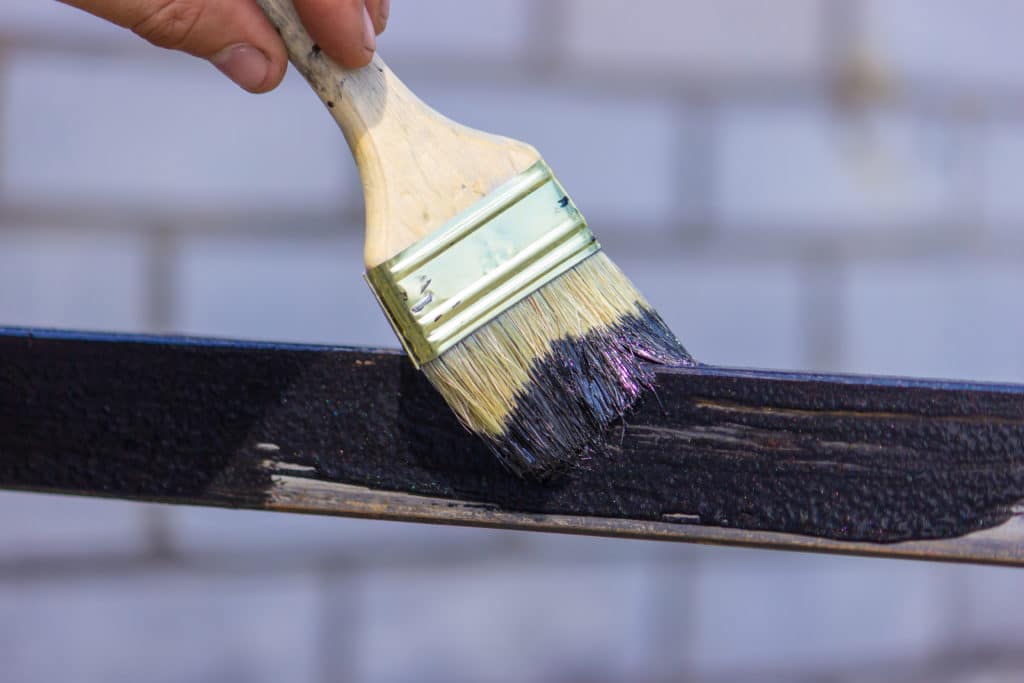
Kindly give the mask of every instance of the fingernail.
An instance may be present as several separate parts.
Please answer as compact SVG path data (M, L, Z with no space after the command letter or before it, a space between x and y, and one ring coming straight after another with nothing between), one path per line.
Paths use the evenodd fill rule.
M364 26L363 30L364 34L364 47L371 52L375 51L376 44L375 37L375 30L368 10L364 5Z
M380 19L382 30L386 27L389 16L390 8L390 0L381 0L379 7Z
M248 44L235 44L225 48L213 56L210 60L220 71L242 88L251 91L257 90L266 80L270 67L270 63L266 56L258 49Z

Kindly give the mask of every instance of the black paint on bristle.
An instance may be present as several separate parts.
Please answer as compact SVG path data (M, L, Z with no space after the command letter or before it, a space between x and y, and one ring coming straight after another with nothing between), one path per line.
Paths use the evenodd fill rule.
M530 367L531 382L527 391L516 398L516 407L506 420L504 433L487 441L499 459L515 473L543 479L564 470L593 442L601 437L611 423L623 417L644 393L654 388L655 374L650 364L678 367L692 366L696 363L656 312L645 307L640 314L623 316L615 326L595 330L581 338L567 338L553 342L548 354Z

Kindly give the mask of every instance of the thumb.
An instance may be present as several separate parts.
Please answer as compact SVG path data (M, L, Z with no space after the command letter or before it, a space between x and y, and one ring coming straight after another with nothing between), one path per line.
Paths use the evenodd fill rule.
M252 92L265 92L274 88L282 80L287 64L287 56L280 38L254 0L62 0L68 4L127 28L157 46L182 51L208 60L241 87Z

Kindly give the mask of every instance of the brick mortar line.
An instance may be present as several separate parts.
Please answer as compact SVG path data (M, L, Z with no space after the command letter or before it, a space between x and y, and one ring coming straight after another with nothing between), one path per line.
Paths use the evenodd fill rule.
M819 6L821 26L819 51L822 55L828 79L835 84L843 83L849 61L857 48L857 44L863 31L864 9L862 0L820 0Z
M176 301L178 273L176 266L180 262L179 248L182 235L167 225L160 225L154 229L141 232L145 239L144 296L144 309L146 329L158 333L165 333L173 330L178 306ZM159 536L165 533L161 528L154 528L154 540L160 542Z
M523 54L509 59L488 59L486 55L469 61L462 55L436 53L432 56L397 50L392 61L401 65L411 81L455 83L464 86L477 86L481 84L552 86L556 82L559 90L615 96L629 93L660 100L668 92L698 101L711 96L722 103L736 105L821 102L833 102L836 91L835 74L815 74L799 77L752 74L748 76L676 69L640 70L630 66L597 69L565 62L545 71L546 78L538 83L536 63L527 47ZM960 109L966 97L995 119L1024 119L1024 88L962 85L954 81L920 79L913 81L901 81L901 87L875 106L901 113L935 112L941 115ZM61 54L77 57L118 57L169 61L168 55L133 43L114 45L94 39L62 40L45 36L29 37L0 33L0 48L23 54Z
M15 232L27 228L51 228L57 230L93 229L112 234L144 235L164 228L174 234L215 236L222 235L320 236L344 234L343 227L347 225L358 227L362 237L363 210L361 203L335 211L309 211L299 208L294 210L269 208L259 210L239 209L176 211L172 209L153 208L140 205L109 205L69 202L62 206L28 203L11 204L0 201L0 232Z
M114 233L146 234L158 229L167 229L176 234L314 235L329 234L345 234L344 227L358 228L360 238L364 215L361 203L321 212L287 208L184 210L128 204L79 202L74 201L47 203L23 202L17 203L0 200L0 232L35 227L61 229L91 228ZM844 222L841 218L826 221L794 221L764 220L754 223L714 220L712 226L726 240L731 235L747 240L758 238L758 233L771 234L771 240L791 241L797 236L800 242L824 245L847 242L858 242L877 237L898 241L910 234L919 241L921 237L933 237L932 242L947 242L970 237L969 243L975 245L973 227L982 223L981 217L974 221L958 217L954 220L893 220ZM695 219L686 215L637 222L625 216L626 211L608 212L595 223L598 231L610 233L617 227L628 227L634 235L638 227L648 235L665 239L680 238L679 227L691 227L694 221L705 222L700 215ZM1017 229L1019 221L986 220L986 224L997 230ZM822 237L821 225L826 222L837 235Z
M315 632L312 655L314 670L313 679L324 683L332 683L336 681L356 680L363 655L358 649L360 632L365 628L367 611L362 599L362 592L357 589L349 591L349 598L341 610L337 604L337 583L340 579L334 574L320 571L316 574L318 602L315 608ZM350 584L355 583L359 579L353 576L343 579Z
M9 51L0 41L0 153L6 148L7 137L9 134L6 117L4 114L6 110L6 103L9 96L8 87L10 63L9 55ZM6 177L7 169L5 164L0 163L0 196L3 196L6 189L7 182Z
M930 224L881 225L867 229L843 228L837 235L824 237L811 223L795 228L766 223L747 226L715 226L699 221L680 221L674 224L642 224L609 219L596 225L603 244L612 255L646 256L657 262L708 256L736 263L800 263L808 252L834 253L846 264L901 262L952 257L986 263L1017 263L1024 259L1024 235L1016 237L1009 231L980 243L961 225L946 226ZM117 211L90 217L87 212L73 210L6 215L0 206L0 235L39 235L41 230L54 233L80 234L85 229L109 235L147 236L153 229L128 227L161 223L176 240L238 238L286 239L298 244L305 240L362 241L362 233L354 216L283 214L280 222L267 222L266 215L251 215L251 223L239 214L177 217L169 215L156 222L151 215L126 212L114 220ZM635 240L637 232L646 236L644 240ZM301 224L305 229L286 227ZM352 225L352 230L338 228Z
M845 325L847 318L845 299L849 289L844 281L846 274L846 265L841 255L825 252L812 251L804 255L800 276L800 324L804 348L801 352L804 367L817 371L835 370L849 366L845 361Z
M786 680L795 683L817 683L824 680L837 683L882 680L906 683L921 681L940 683L944 681L960 681L963 674L977 669L1010 669L1017 671L1024 667L1024 654L1016 643L980 645L946 645L940 640L941 650L919 655L882 657L866 664L861 661L843 666L811 664L805 668L763 667L753 671L702 675L693 678L700 683L740 683L751 680Z
M678 194L675 207L679 215L693 216L682 229L676 232L699 243L713 239L720 222L715 212L716 180L716 167L720 156L717 149L716 124L719 119L718 105L713 100L703 100L696 102L678 97L674 103L675 115L681 120L689 120L688 125L677 127L673 145L676 150L673 172L677 178L676 187L687 188L686 192ZM688 201L692 203L689 208L683 204Z
M344 551L322 551L305 554L288 548L260 548L249 551L192 551L173 547L167 552L155 553L148 550L97 553L92 555L37 556L18 559L0 558L0 585L12 582L36 583L115 576L134 577L160 571L210 575L274 575L313 572L325 573L337 577L357 576L368 573L402 576L409 573L442 573L455 568L496 569L507 566L570 569L578 567L638 567L645 570L676 569L683 562L693 567L689 546L674 546L678 552L660 553L643 550L635 556L613 555L601 550L587 551L575 546L563 550L537 549L523 544L506 544L489 541L481 543L438 543L436 548L395 549L401 542L378 547L368 544ZM713 563L720 567L726 562L737 564L750 558L735 558Z
M554 72L560 71L568 56L565 43L561 38L570 20L566 0L529 0L526 9L530 40L522 47L526 68L534 78L549 81Z

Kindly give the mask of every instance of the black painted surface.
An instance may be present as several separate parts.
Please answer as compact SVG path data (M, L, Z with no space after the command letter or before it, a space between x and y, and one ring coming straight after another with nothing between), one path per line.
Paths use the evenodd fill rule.
M656 312L644 308L639 315L623 315L614 325L599 328L582 337L559 340L551 344L547 355L533 361L528 373L532 380L529 390L519 395L500 435L488 441L497 457L512 471L537 479L548 479L565 472L590 445L601 437L608 427L628 413L656 383L656 367L694 367L696 363Z
M268 457L317 468L307 476L372 487L491 503L510 511L658 519L674 514L699 515L701 524L791 532L838 539L883 541L954 536L1001 522L1024 495L1024 394L1021 387L792 375L707 368L658 371L657 395L648 399L577 469L548 484L519 479L501 468L483 444L463 431L427 383L399 354L361 350L79 336L0 330L0 487L53 490L224 504L257 502L270 482L259 463ZM259 443L278 445L280 452L257 449Z

